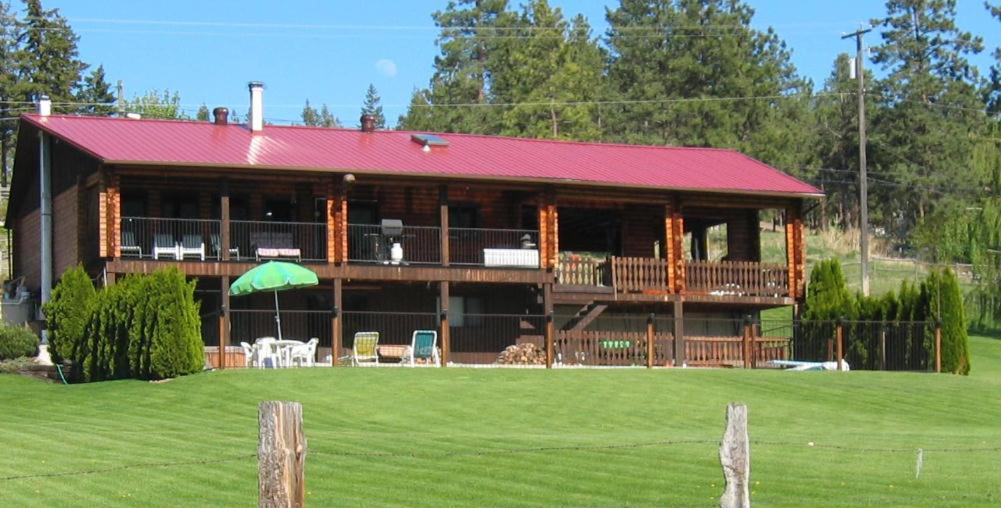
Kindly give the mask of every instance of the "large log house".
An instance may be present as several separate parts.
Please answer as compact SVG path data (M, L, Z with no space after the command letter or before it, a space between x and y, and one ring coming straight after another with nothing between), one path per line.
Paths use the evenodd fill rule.
M197 281L207 352L212 363L243 364L238 343L275 332L270 298L230 299L225 290L233 279L263 259L290 258L311 267L322 281L315 290L282 294L285 336L321 338L320 357L347 355L355 331L382 331L381 343L407 343L412 329L438 328L444 358L456 363L490 363L505 346L528 340L549 346L550 363L641 363L648 314L657 320L655 365L712 364L722 361L712 342L741 336L733 322L768 307L796 305L804 296L804 208L821 193L811 186L736 151L535 140L493 136L379 131L363 120L361 130L262 125L259 100L248 125L227 124L224 110L211 122L180 121L32 114L21 117L7 228L13 230L14 275L43 300L61 273L79 262L107 284L122 276L175 265ZM786 257L783 263L761 263L759 211L777 208L785 218ZM710 252L708 237L725 230L725 248Z

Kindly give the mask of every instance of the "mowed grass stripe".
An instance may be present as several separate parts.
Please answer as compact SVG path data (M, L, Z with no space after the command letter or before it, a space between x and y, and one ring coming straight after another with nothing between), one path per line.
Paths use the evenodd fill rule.
M615 370L573 371L433 369L324 369L277 371L224 371L191 376L160 384L126 381L67 387L0 375L0 434L10 451L0 457L0 476L51 471L73 471L111 465L137 465L136 469L88 475L7 481L0 484L0 505L213 506L254 504L256 496L257 403L261 400L301 400L310 452L307 459L307 487L310 504L353 506L519 506L702 505L716 502L722 487L715 440L722 436L724 404L736 400L750 405L754 500L776 506L852 506L868 504L931 506L998 506L1001 453L934 451L938 449L1001 447L1001 365L1001 341L974 338L974 371L970 378L907 373L799 373L731 370ZM144 467L142 463L224 458L244 454L248 458L232 462ZM922 476L914 480L914 452L917 447L927 448ZM709 443L655 444L666 440L695 440ZM628 448L595 449L632 444L651 444Z

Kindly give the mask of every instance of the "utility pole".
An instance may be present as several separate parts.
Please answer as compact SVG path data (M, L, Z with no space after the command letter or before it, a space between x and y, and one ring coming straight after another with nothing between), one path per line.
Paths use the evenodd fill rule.
M857 53L855 60L855 68L858 85L858 115L859 149L860 227L860 244L861 286L863 295L869 296L870 292L868 263L869 259L869 234L867 182L866 140L864 61L863 35L871 31L871 28L861 28L857 31L841 36L844 39L855 37Z

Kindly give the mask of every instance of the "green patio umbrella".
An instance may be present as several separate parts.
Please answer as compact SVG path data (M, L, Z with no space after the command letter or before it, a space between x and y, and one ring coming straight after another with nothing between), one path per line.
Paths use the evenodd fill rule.
M229 293L233 296L239 296L268 291L274 293L278 339L282 339L280 315L278 301L278 292L286 290L318 285L317 275L311 270L291 262L268 261L247 271L231 284Z

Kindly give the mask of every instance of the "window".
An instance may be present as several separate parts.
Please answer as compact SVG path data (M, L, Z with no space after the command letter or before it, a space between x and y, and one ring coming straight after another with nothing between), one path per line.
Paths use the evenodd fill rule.
M478 208L474 205L461 205L459 206L449 206L449 228L478 228Z
M268 200L265 203L263 220L276 221L293 221L293 206L288 200Z

